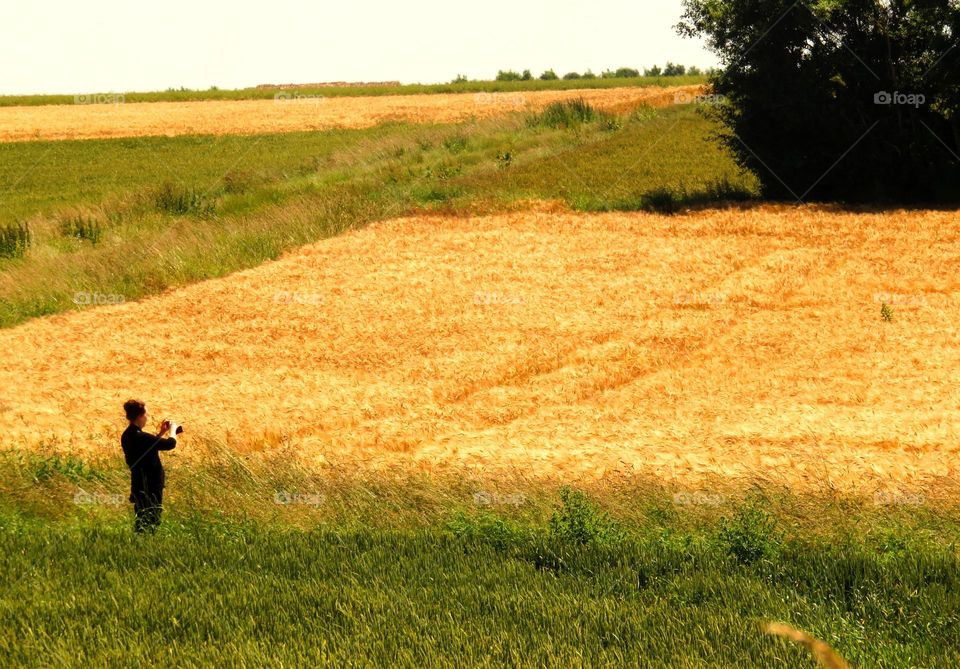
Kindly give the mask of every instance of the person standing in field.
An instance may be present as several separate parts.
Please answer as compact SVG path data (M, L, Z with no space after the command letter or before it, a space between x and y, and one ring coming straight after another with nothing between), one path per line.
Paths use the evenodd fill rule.
M132 399L124 403L124 409L129 425L121 436L121 444L131 475L131 492L129 501L133 503L135 515L134 530L138 532L154 532L159 525L162 509L162 501L165 476L159 452L171 450L176 447L178 427L165 419L161 425L159 434L155 435L143 431L148 416L145 403ZM169 437L162 436L167 432L171 433Z

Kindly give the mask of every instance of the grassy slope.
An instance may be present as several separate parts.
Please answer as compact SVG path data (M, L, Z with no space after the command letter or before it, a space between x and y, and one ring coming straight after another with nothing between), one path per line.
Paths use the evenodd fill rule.
M647 191L663 188L697 190L715 181L731 181L749 188L751 180L739 174L729 157L705 139L713 127L691 108L675 108L622 119L620 129L608 129L602 120L566 130L531 126L522 115L442 127L394 124L372 129L248 137L189 137L34 143L0 145L4 181L13 183L3 198L5 223L26 218L34 233L34 246L24 259L0 260L0 325L9 326L27 318L74 308L73 293L84 291L133 299L182 283L218 276L272 259L285 250L376 219L431 208L471 211L502 209L518 198L563 197L573 205L600 208L623 200L633 204ZM177 192L200 200L199 210L183 214L158 205L158 188L169 182ZM79 216L97 221L103 232L95 242L65 234L62 226Z
M337 86L314 88L270 89L251 88L231 90L174 90L151 92L129 92L116 95L121 97L108 99L112 103L119 99L125 102L189 101L208 100L273 99L280 90L287 90L298 95L320 95L326 97L402 95L475 92L511 92L545 90L561 90L620 87L625 86L663 86L688 85L706 83L707 78L703 76L683 76L679 77L650 77L565 80L497 81L472 81L455 84L419 84L360 86ZM57 104L75 104L75 95L0 95L0 106L31 106Z
M485 483L458 476L396 480L368 475L315 476L291 466L291 458L261 462L211 452L202 469L171 463L166 524L153 539L130 535L127 504L71 504L76 491L123 495L127 480L121 464L3 453L0 505L0 570L10 578L0 597L0 665L71 666L147 665L161 658L172 666L346 663L366 658L376 666L598 666L813 666L802 650L758 633L760 620L783 620L828 641L859 667L950 667L960 662L960 564L957 515L927 507L879 507L846 499L802 499L771 490L736 496L715 490L704 495L707 504L677 504L677 492L648 481L624 481L565 498L547 485L498 482L503 495L524 495L522 503L476 507L473 496ZM275 492L323 494L316 506L275 503Z

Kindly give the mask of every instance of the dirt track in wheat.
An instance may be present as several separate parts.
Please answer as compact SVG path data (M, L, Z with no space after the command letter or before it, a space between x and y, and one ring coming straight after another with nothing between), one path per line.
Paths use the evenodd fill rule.
M293 92L279 99L249 100L58 105L0 108L0 142L148 136L250 134L369 127L388 121L407 121L425 123L447 123L494 116L511 112L537 110L555 101L582 97L597 108L620 112L642 105L660 107L689 100L703 89L699 86L633 87L556 91L536 91L512 93L481 93L322 98L306 96Z
M733 482L760 478L798 488L853 490L865 494L901 486L914 489L957 478L959 473L960 387L960 222L954 212L839 213L812 207L763 206L665 217L646 213L573 214L544 203L527 212L476 218L417 217L383 222L307 247L259 267L147 299L53 316L0 332L0 421L8 444L111 454L123 426L120 405L129 396L144 398L157 419L169 414L189 428L180 457L190 458L190 440L217 440L242 453L291 447L311 464L426 469L451 466L572 481L628 471L692 486L717 475ZM881 320L881 302L892 305L893 321Z

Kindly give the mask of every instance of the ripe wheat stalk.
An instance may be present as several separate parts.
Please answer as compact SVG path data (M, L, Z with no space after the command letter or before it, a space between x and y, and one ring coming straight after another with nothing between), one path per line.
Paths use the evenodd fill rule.
M769 634L779 636L799 643L807 647L822 666L828 669L851 669L849 664L842 658L826 643L788 625L780 623L769 622L763 625L763 630Z

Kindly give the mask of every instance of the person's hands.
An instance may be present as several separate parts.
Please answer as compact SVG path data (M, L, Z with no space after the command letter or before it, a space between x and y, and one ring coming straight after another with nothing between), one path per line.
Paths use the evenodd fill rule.
M174 439L178 439L177 431L178 427L176 423L168 422L168 428L170 432L169 437Z
M160 426L159 435L162 435L171 429L171 425L170 421L165 419L162 422Z

